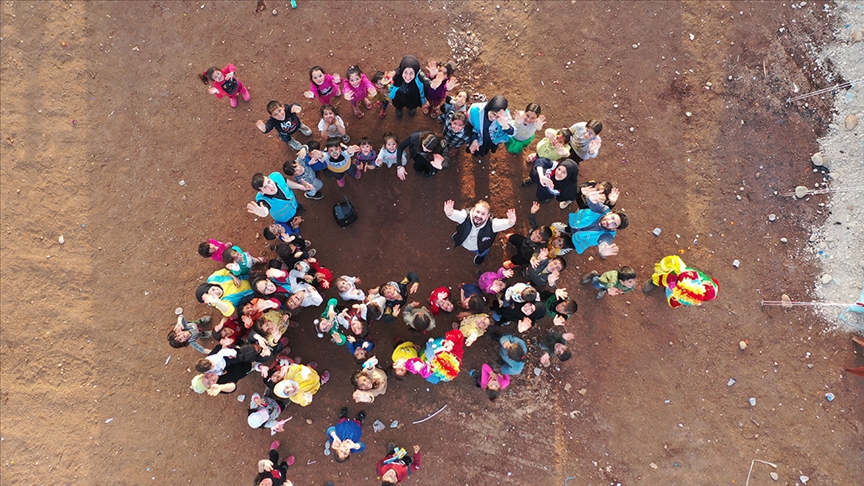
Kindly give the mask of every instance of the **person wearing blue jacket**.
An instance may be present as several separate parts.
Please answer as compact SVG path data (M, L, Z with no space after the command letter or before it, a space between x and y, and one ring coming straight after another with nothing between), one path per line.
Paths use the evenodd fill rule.
M403 108L408 108L410 117L416 115L416 109L426 103L425 92L426 87L430 84L430 80L426 76L421 69L419 60L414 56L406 54L403 58L393 77L388 96L393 102L396 112L397 119L403 118Z
M617 209L613 211L607 206L598 201L602 192L598 189L593 189L586 194L586 200L589 208L580 210L569 215L568 226L564 231L571 235L573 246L577 253L581 254L590 247L597 246L599 254L604 259L618 254L619 248L613 242L617 230L625 229L629 224L627 216L623 211Z
M288 223L296 214L298 207L298 203L292 189L308 191L315 191L314 187L309 183L305 181L301 183L285 179L283 175L276 171L266 176L262 173L257 173L252 177L251 185L257 192L255 201L247 203L247 211L261 217L271 216L278 223Z
M499 341L501 345L500 354L501 361L504 363L501 367L500 372L506 375L517 375L521 373L524 367L527 354L527 348L525 342L521 339L510 334L506 334L501 337Z
M498 145L507 142L516 132L513 120L507 107L509 103L505 97L499 95L492 98L489 102L472 104L468 111L468 120L473 129L471 140L467 150L477 158L487 155L490 151L494 153L497 149Z

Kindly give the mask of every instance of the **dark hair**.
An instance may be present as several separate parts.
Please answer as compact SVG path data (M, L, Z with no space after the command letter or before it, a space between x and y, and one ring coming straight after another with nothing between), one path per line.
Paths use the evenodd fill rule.
M566 350L559 355L557 355L560 361L568 361L571 357L571 352L568 350Z
M380 306L376 304L372 305L367 304L367 320L376 320L380 318L382 314L382 310Z
M436 60L436 63L437 67L442 68L446 71L448 77L452 76L455 71L455 67L452 61L443 62L437 62Z
M395 135L391 132L387 132L383 134L382 138L385 143L386 143L388 139L393 139L398 145L399 141L399 140L396 135Z
M626 214L623 210L615 210L611 213L616 214L620 217L621 221L621 222L618 227L617 230L622 230L628 227L629 223L628 218Z
M322 67L317 65L310 68L309 72L310 82L312 79L312 74L316 71L321 71L323 75L324 74L327 74L326 73Z
M359 139L358 144L358 145L362 145L367 144L371 146L372 144L371 140L367 137L363 137Z
M232 248L229 248L224 251L222 255L222 262L225 263L232 263L234 260L232 254L232 253L236 251Z
M327 149L338 146L341 147L341 138L337 137L332 137L328 138L325 145Z
M201 373L205 373L211 370L214 366L212 362L205 357L198 360L195 365L195 369Z
M565 314L571 314L575 313L578 309L578 305L575 301L567 299L564 311Z
M359 369L361 370L356 371L350 376L350 380L352 384L355 388L358 388L358 378L364 374L364 369Z
M168 333L167 337L169 344L172 348L180 348L185 347L189 345L189 341L188 340L184 342L180 342L176 340L176 334L174 328Z
M362 325L361 332L358 334L354 334L354 332L350 325L348 330L356 337L359 338L364 338L369 335L368 334L368 323L362 319L358 319L358 320Z
M377 83L380 81L385 77L385 73L382 71L376 71L371 80L373 84Z
M320 150L320 143L316 140L311 140L306 143L306 144L310 152L313 150Z
M212 79L212 75L214 72L219 70L216 66L208 68L205 72L204 72L199 75L199 79L205 84L209 84Z
M201 256L205 258L209 257L214 253L210 251L210 245L209 241L204 241L200 243L199 243L197 252Z
M421 137L420 145L421 149L427 150L431 153L438 153L441 151L441 147L440 140L437 135L431 132L422 132Z
M258 295L267 295L262 293L257 290L257 283L261 282L262 281L266 281L269 279L265 276L260 276L252 280L251 285L253 292Z
M340 458L338 454L334 454L334 460L338 463L343 463L348 460L350 459L350 453L349 451L349 455L344 458Z
M382 484L382 486L396 486L396 484L388 481L383 481Z
M276 239L276 235L270 230L269 226L265 227L262 233L266 240L271 241L275 239Z
M564 143L569 143L572 137L572 133L569 128L563 128L559 130L560 134L565 138Z
M467 117L465 113L460 111L454 111L450 116L451 122L455 120L460 120L464 122L467 122Z
M600 190L608 197L612 190L614 186L612 182L606 181L600 181L602 182L597 182L594 186L595 188Z
M424 331L428 329L431 322L430 316L425 313L419 313L414 316L412 322L412 326L415 330L420 331Z
M563 258L559 256L555 258L551 261L558 261L560 262L562 267L561 269L562 273L566 268L567 267L566 260Z
M541 107L536 103L529 103L526 107L524 111L527 112L532 112L536 114L536 115L540 115L541 113Z
M589 119L586 123L586 128L592 129L593 130L595 134L599 134L602 130L602 124L599 120L593 119Z
M467 305L466 307L469 312L475 314L480 313L484 310L485 306L485 301L483 297L478 294L474 294L467 299Z
M254 174L252 178L251 183L252 188L258 191L263 187L265 180L264 174L259 172L259 173Z
M346 73L345 80L349 80L351 75L353 74L357 74L362 76L363 73L357 65L353 65L348 68L348 69Z
M537 296L537 292L534 288L529 286L524 289L520 294L523 300L527 303L536 301Z
M489 399L493 402L499 397L500 393L500 389L492 389L486 388L486 393Z
M540 234L543 241L548 241L550 237L551 238L553 234L552 229L548 226L543 226L540 228Z
M334 106L330 104L325 104L321 106L320 111L321 116L323 117L324 115L325 110L329 110L328 109L334 113L334 115L338 116L339 114L338 109Z
M628 280L636 278L636 273L634 269L629 266L622 266L618 271L618 277L619 281L622 280Z
M294 176L295 172L294 166L296 162L289 160L285 162L284 161L282 168L283 173L287 176L291 177Z
M518 344L514 346L507 348L507 354L509 358L515 361L523 361L525 357L525 351Z
M267 110L268 114L272 114L273 111L283 105L280 101L275 100L271 101L267 104Z

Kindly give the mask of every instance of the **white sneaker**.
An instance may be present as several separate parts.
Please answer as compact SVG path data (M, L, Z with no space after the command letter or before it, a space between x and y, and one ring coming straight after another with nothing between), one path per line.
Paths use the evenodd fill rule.
M571 200L569 201L563 201L559 203L560 210L561 209L566 209L574 202Z
M299 142L293 138L288 141L288 143L289 147L296 151L298 151L302 149L303 145Z
M303 135L308 137L312 135L312 130L307 126L303 124L301 124L299 130Z

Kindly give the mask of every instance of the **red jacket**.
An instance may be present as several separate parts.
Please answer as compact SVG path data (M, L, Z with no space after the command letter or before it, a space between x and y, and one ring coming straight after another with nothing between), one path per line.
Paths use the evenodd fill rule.
M416 453L413 457L413 462L407 466L403 460L399 460L386 464L383 463L395 455L391 454L388 455L376 464L376 470L379 477L382 476L390 470L395 470L397 475L397 482L400 482L404 480L413 472L419 469L421 464L421 453Z

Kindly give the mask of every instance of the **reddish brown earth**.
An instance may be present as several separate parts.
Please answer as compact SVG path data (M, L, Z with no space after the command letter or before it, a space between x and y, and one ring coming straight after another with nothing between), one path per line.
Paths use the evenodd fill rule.
M394 68L404 53L426 60L451 57L448 38L480 48L456 73L471 92L506 95L515 109L536 100L554 128L592 117L604 120L601 157L583 164L581 178L612 179L623 189L621 203L633 223L619 235L620 255L602 263L593 252L570 256L565 285L581 306L567 328L577 335L573 359L533 377L536 356L507 392L491 404L466 375L435 387L415 378L391 382L388 393L367 408L370 422L399 420L405 427L365 435L368 451L341 465L322 455L325 429L350 398L349 374L355 367L347 352L314 337L311 309L301 314L290 347L334 374L309 408L289 407L281 451L298 455L289 475L296 485L375 484L374 466L390 440L423 446L425 466L407 482L419 485L744 484L752 458L776 463L781 485L809 476L811 485L859 485L864 474L863 379L842 374L840 367L864 364L847 336L824 333L825 324L803 309L760 308L760 300L777 300L783 292L803 300L818 269L802 258L812 224L822 221L817 198L806 204L774 193L822 181L808 161L829 118L830 102L811 98L808 105L786 105L794 82L804 93L827 85L809 50L830 38L832 18L813 5L796 10L783 3L528 2L492 4L452 2L300 2L298 10L270 0L264 13L255 14L255 2L6 2L2 4L2 141L2 280L2 417L0 475L4 484L249 484L271 440L268 432L249 429L235 395L212 398L188 390L195 351L169 348L165 340L177 305L196 317L211 310L194 301L194 288L216 267L195 254L196 243L210 236L229 240L267 255L260 233L265 224L245 212L251 173L277 170L292 153L274 136L263 136L254 126L271 98L302 103L306 124L317 123L317 103L303 99L309 66L320 64L337 73L357 62L366 72ZM533 192L518 186L527 169L521 158L500 153L477 166L464 161L429 180L378 170L340 190L327 178L324 201L306 203L304 231L333 272L360 275L367 288L415 269L423 278L419 294L476 278L469 253L452 247L442 201L452 197L460 207L487 196L497 216L516 206L522 229ZM720 280L720 298L699 308L670 309L661 296L638 293L599 301L577 282L581 273L629 264L646 278L656 260L681 250L685 261ZM233 61L253 97L236 110L206 94L197 72ZM341 104L353 138L437 127L430 119L353 118L345 101ZM356 204L361 220L345 230L334 225L329 209L344 193ZM381 357L388 358L394 335L410 336L401 322L372 329ZM495 360L493 341L481 340L465 354L465 369ZM769 465L755 464L751 486L772 484ZM539 213L541 222L563 221L567 213L550 204ZM491 269L505 257L502 242L482 268ZM247 377L237 393L259 391L259 380ZM423 424L410 425L447 404L447 410Z

